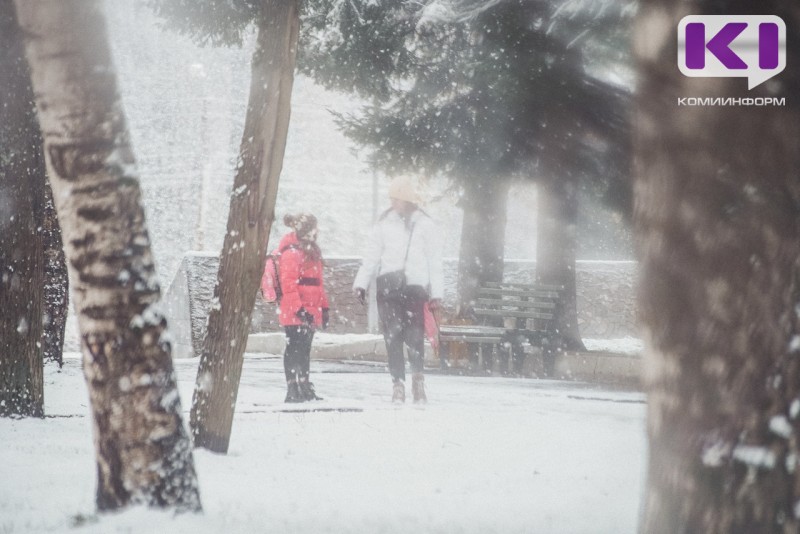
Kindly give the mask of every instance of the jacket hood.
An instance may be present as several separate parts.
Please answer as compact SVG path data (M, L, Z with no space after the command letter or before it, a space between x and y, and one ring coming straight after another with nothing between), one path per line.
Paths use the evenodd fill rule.
M282 251L287 247L298 243L299 241L295 232L290 232L282 237L279 243L278 247L278 251Z

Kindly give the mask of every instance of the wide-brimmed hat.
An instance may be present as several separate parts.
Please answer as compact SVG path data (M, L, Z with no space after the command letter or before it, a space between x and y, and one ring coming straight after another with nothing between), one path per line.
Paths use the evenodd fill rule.
M421 200L417 187L416 181L411 176L403 175L393 179L389 187L389 198L406 201L416 204L420 204Z

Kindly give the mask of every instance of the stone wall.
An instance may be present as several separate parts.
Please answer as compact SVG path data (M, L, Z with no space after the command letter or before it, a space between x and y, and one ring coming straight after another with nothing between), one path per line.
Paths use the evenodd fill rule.
M577 261L576 265L577 299L579 329L583 337L609 339L627 337L637 337L636 323L635 296L636 261ZM536 262L523 260L508 260L505 266L505 280L523 283L532 283Z
M184 256L179 269L164 296L162 307L166 315L173 344L173 353L176 358L198 356L213 298L219 262L217 255L210 253L190 252ZM367 309L354 298L351 287L354 275L360 263L360 258L326 258L325 273L326 288L332 311L330 332L335 333L365 332L367 323ZM249 333L280 331L276 305L264 302L259 293L256 297Z
M636 336L634 298L635 261L578 261L577 266L579 325L583 337L607 339ZM213 296L218 260L214 254L190 253L184 257L181 266L165 296L164 305L169 322L176 357L192 356L200 346ZM355 300L351 287L360 259L351 257L330 257L325 260L325 281L332 312L329 331L333 333L362 333L367 331L367 308ZM251 333L278 331L280 327L277 321L276 306L264 302L258 294L250 329ZM507 260L506 265L506 280L531 284L535 270L535 261ZM451 259L445 261L445 305L452 309L456 299L457 260Z
M577 271L577 291L578 321L581 335L586 338L612 339L626 337L638 337L635 299L636 289L637 263L632 261L624 262L578 262Z

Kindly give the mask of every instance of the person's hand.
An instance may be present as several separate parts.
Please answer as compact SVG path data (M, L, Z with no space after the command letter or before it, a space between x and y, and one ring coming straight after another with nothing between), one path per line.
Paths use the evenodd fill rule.
M324 330L328 328L330 316L329 318L329 309L327 308L323 308L322 311L322 329Z
M363 288L356 288L355 291L356 297L359 302L363 305L366 305L366 290Z
M309 325L314 325L314 318L312 314L302 307L296 312L296 316L303 322Z

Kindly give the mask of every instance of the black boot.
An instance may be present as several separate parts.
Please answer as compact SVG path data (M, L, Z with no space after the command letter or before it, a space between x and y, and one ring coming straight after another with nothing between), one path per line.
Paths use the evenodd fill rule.
M292 381L287 383L287 394L285 399L285 403L298 403L303 402L306 400L301 393L297 383L298 382Z
M307 380L300 380L299 385L300 393L304 400L309 401L318 400L322 400L324 399L316 395L315 389L313 383Z

